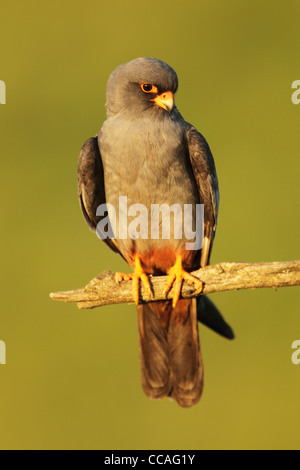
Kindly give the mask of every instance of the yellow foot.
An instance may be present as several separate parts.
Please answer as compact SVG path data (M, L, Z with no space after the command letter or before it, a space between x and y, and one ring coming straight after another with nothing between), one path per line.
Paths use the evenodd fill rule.
M203 289L203 283L198 279L187 272L182 268L181 255L177 255L175 264L170 268L168 275L169 274L165 287L163 291L163 295L166 295L170 290L174 283L174 290L172 306L175 307L179 299L181 291L181 288L183 280L187 281L189 285L190 284L194 284L196 289L196 294L199 294Z
M134 273L129 274L121 273L119 272L115 273L115 280L119 285L123 280L126 281L132 280L132 286L133 300L137 306L139 302L139 280L140 280L152 298L152 292L149 280L141 265L140 259L137 257L135 257L135 269Z

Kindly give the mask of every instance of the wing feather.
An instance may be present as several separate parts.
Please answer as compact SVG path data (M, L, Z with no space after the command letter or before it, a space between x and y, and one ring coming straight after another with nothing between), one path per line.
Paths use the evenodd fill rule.
M87 140L83 145L80 152L78 163L78 192L81 209L87 223L92 231L96 231L96 229L101 217L96 215L96 212L99 205L104 204L106 200L105 197L104 174L100 151L99 149L97 137L94 137ZM103 241L114 251L119 253L114 240L106 238Z
M212 246L216 230L219 204L219 189L217 176L213 157L208 144L204 137L189 123L185 123L185 134L187 142L190 161L192 166L193 173L195 178L201 204L204 204L204 240L201 252L200 261L200 267L206 266L209 262Z

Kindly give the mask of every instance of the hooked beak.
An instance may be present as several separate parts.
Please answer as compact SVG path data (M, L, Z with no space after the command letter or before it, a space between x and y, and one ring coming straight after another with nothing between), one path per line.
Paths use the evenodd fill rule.
M174 103L174 96L172 92L171 91L167 91L157 96L152 100L150 101L154 101L156 104L169 112L173 109Z

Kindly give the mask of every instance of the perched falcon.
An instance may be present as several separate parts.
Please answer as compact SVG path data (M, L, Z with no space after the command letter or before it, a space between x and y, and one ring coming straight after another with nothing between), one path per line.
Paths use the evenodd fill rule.
M188 407L197 403L201 396L203 387L203 369L198 332L197 318L227 338L233 338L233 333L211 301L202 295L195 299L180 299L182 281L192 282L200 293L203 283L188 273L208 264L216 230L219 200L218 182L213 157L205 138L190 124L184 120L174 103L174 95L178 86L177 74L169 65L157 59L146 57L133 60L120 66L110 75L107 86L107 118L97 136L86 141L81 149L78 166L78 186L81 209L90 228L97 231L111 249L120 254L134 270L131 274L116 273L116 279L118 283L132 279L134 301L137 305L142 387L149 398L172 397L181 407ZM149 226L153 207L176 207L183 210L188 205L192 208L190 221L195 229L196 208L204 204L203 244L195 249L187 249L189 240L184 231L181 238L175 235L179 224L183 224L182 219L174 220L168 237L163 237L160 232L151 237ZM139 282L152 291L148 275L167 275L168 279L165 288L166 300L139 305ZM126 197L127 207L146 207L149 218L143 219L148 237L144 232L130 237L127 222L133 221L133 214L128 211L126 220L120 206L120 197ZM113 236L106 237L102 222L105 214L109 221L112 213L116 219L111 225ZM98 207L113 207L115 211L106 213L99 211ZM167 294L173 285L174 291L173 300L167 300ZM162 210L159 221L159 228L163 223L164 211Z

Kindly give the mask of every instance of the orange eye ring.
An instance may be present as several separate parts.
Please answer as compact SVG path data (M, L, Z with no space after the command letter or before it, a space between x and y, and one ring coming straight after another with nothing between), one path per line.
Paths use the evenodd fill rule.
M144 93L149 93L153 94L154 93L158 93L158 89L155 86L145 82L144 82L140 84L141 88Z

